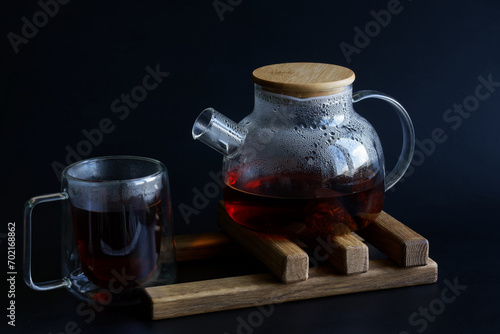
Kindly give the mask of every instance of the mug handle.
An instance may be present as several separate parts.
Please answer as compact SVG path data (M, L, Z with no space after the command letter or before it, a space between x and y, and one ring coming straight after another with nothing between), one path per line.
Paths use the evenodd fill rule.
M374 98L383 100L392 104L399 117L402 126L403 134L403 143L399 159L396 165L390 173L385 178L385 189L386 191L396 184L399 181L406 171L410 164L413 156L415 143L415 134L412 122L407 112L401 104L389 95L377 91L369 90L362 90L364 91L359 91L353 94L352 98L353 104L368 98Z
M37 283L33 282L31 271L31 258L32 238L31 234L32 226L32 212L35 206L40 203L56 201L61 200L65 200L69 198L68 194L64 192L56 193L33 197L25 203L24 212L24 256L23 260L24 264L24 279L26 284L31 288L38 291L50 290L62 287L71 287L70 279L64 278L52 281Z

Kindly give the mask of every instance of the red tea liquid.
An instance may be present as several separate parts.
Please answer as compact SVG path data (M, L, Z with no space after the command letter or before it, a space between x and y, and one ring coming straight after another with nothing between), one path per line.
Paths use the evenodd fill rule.
M323 182L318 180L316 175L300 174L291 174L266 177L255 180L243 185L238 184L236 173L230 174L227 178L229 184L224 184L223 192L226 211L238 223L256 231L277 235L290 236L313 237L345 234L363 228L375 220L382 209L384 198L384 186L383 177L376 175L352 184L340 178ZM269 196L263 195L270 190L282 189L286 184L286 190L285 196ZM300 193L308 195L300 198Z
M140 210L125 210L118 212L97 212L85 210L72 206L71 208L78 251L82 269L87 278L98 286L109 289L111 284L114 289L121 290L132 288L145 282L152 274L158 264L161 240L161 228L162 216L161 201L154 205Z

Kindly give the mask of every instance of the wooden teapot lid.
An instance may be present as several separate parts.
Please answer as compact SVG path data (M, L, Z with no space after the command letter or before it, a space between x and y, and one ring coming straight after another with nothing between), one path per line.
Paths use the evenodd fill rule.
M280 94L301 98L332 95L343 91L345 87L351 84L355 78L354 72L347 68L335 65L320 63L282 63L261 67L253 71L252 78L255 83L263 87L264 90Z

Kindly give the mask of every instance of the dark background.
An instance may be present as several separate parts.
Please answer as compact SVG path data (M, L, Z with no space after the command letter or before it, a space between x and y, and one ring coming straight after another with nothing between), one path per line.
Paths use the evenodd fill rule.
M89 325L74 313L78 302L64 291L36 292L28 289L22 281L22 204L32 196L59 191L60 185L53 161L66 165L67 147L75 150L84 137L82 131L96 129L103 118L109 118L115 128L80 158L119 154L137 155L160 159L169 169L176 234L183 234L217 230L215 215L216 198L187 221L178 210L181 203L192 206L195 188L201 190L211 179L209 173L220 171L222 157L191 137L191 125L201 109L211 106L238 122L253 108L253 86L250 76L254 68L275 63L301 61L333 63L351 68L357 74L353 90L374 89L390 94L405 106L412 118L418 141L426 143L436 128L444 130L446 141L418 149L420 159L413 161L414 171L386 195L385 210L429 239L431 257L438 262L440 279L433 285L326 298L277 305L274 312L254 333L416 333L423 328L409 323L409 316L442 295L446 280L468 286L465 291L427 326L425 333L499 333L500 315L498 284L498 214L499 162L498 134L500 95L499 85L460 122L443 119L450 107L472 101L481 77L500 83L500 5L494 1L437 1L402 0L390 22L347 59L339 46L343 42L355 46L355 26L362 30L374 19L372 11L381 12L393 1L220 1L231 6L219 16L212 0L73 2L59 6L58 12L15 52L8 38L10 31L20 36L24 17L33 23L33 15L42 9L36 1L20 1L2 5L2 63L0 100L1 194L1 254L6 259L6 223L15 221L17 239L16 328L6 326L7 319L2 311L1 326L11 332L59 333L70 320L78 323L82 333L97 332L237 333L238 317L246 319L253 309L236 310L154 322L143 321L127 310L112 310L100 313ZM35 268L37 280L58 278L59 205L50 203L35 210ZM401 143L400 126L390 107L380 102L365 101L354 107L375 126L382 140L389 170L396 160ZM112 109L111 103L142 83L147 66L156 67L170 75L122 120ZM7 286L0 294L6 300Z

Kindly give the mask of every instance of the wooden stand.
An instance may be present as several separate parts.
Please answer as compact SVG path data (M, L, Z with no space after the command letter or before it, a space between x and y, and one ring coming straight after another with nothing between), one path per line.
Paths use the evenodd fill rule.
M225 211L222 203L219 203L218 214L219 225L230 237L222 233L209 233L176 237L177 261L201 259L242 251L240 245L247 251L267 266L272 274L268 273L240 276L146 288L146 298L150 305L152 319L161 319L305 299L433 283L437 281L438 268L436 263L428 257L428 244L427 240L386 213L382 213L376 221L357 235L353 233L325 240L318 238L315 244L306 246L299 241L293 241L280 237L274 237L249 230L232 221ZM368 248L361 237L383 252L389 258L376 260L369 260ZM332 265L315 266L320 262L325 261Z

